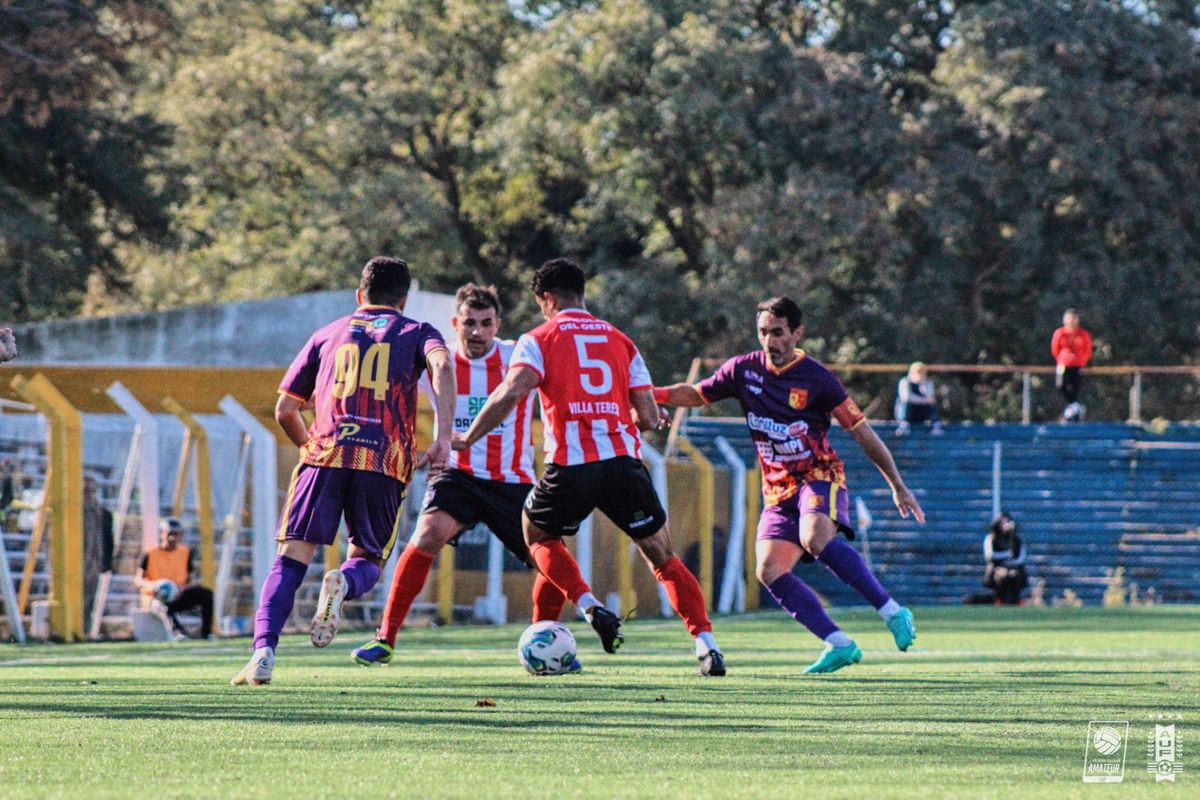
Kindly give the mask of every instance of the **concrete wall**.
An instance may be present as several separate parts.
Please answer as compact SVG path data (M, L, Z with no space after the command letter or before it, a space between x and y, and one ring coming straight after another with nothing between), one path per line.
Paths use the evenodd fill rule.
M207 366L286 367L316 327L352 312L356 306L353 291L338 290L220 305L198 306L157 313L135 314L103 318L51 321L15 326L21 362L29 364L99 364L117 366ZM453 334L449 321L454 312L452 296L415 290L410 294L405 315L433 324L450 340Z

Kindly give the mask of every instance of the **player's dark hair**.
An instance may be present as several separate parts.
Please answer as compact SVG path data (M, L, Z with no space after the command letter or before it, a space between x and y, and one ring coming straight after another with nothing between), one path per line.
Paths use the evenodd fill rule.
M544 293L549 292L571 299L582 299L585 290L586 276L578 264L567 258L556 258L545 262L535 271L531 284L532 291L539 297Z
M798 304L788 296L777 296L759 303L756 310L756 316L765 311L776 317L783 317L787 319L789 329L794 331L802 324L802 312Z
M495 310L497 316L501 315L501 306L495 286L482 286L472 283L468 283L457 290L455 297L455 310L465 305L469 308L481 310L491 308Z
M359 287L367 303L374 305L394 306L400 303L408 294L411 284L411 278L407 262L398 258L378 256L368 261L362 271Z

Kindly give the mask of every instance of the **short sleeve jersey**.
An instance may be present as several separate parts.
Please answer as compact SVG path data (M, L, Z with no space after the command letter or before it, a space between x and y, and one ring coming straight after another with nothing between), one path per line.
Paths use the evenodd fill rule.
M851 429L865 422L864 416L835 375L823 365L798 350L796 360L781 369L774 368L761 350L730 358L710 377L698 384L705 401L711 402L735 397L743 408L762 472L764 497L767 505L775 505L795 495L805 482L815 480L829 481L845 486L843 464L827 440L827 432L834 417L844 428Z
M640 460L640 434L633 420L629 395L632 390L652 389L652 381L643 359L632 340L612 325L580 309L568 309L518 339L510 367L524 366L533 369L539 376L539 396L543 411L544 447L547 461L562 466L572 466L626 456Z
M532 396L522 399L503 422L468 449L451 455L449 466L481 479L515 483L531 484L534 479L531 439L531 428L533 400ZM485 404L488 397L502 382L511 362L515 342L497 338L488 352L479 358L471 359L464 354L460 343L453 349L457 391L454 429L455 433L465 433Z
M406 317L392 307L366 306L317 330L294 360L278 390L304 401L313 398L315 418L309 429L309 440L301 449L301 462L309 465L379 472L406 483L412 474L418 383L428 354L445 346L443 337L433 326Z

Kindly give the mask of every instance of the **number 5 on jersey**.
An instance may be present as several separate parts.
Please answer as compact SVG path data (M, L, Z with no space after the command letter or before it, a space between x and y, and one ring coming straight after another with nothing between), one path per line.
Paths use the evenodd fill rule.
M609 337L601 335L575 335L574 339L580 367L580 380L582 388L591 395L602 395L608 393L613 388L613 377L610 365L603 360L589 357L587 350L589 344L607 345ZM595 370L600 372L600 383L593 382L592 375L584 370Z

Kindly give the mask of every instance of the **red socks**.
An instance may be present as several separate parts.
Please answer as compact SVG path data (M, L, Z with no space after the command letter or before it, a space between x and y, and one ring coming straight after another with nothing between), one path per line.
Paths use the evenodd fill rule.
M553 584L541 573L536 573L532 592L533 602L532 622L549 621L559 621L566 598L562 591Z
M541 574L575 603L586 593L590 592L590 588L582 576L577 563L561 540L554 539L547 542L537 543L530 546L530 553Z
M699 583L678 557L672 559L655 571L655 577L664 587L672 607L685 623L690 634L694 637L702 633L712 631L712 626L707 614L704 597Z
M391 647L395 645L396 637L416 596L421 592L428 577L434 557L415 547L407 547L401 555L392 580L384 613L384 620L377 633L378 638L387 642Z

